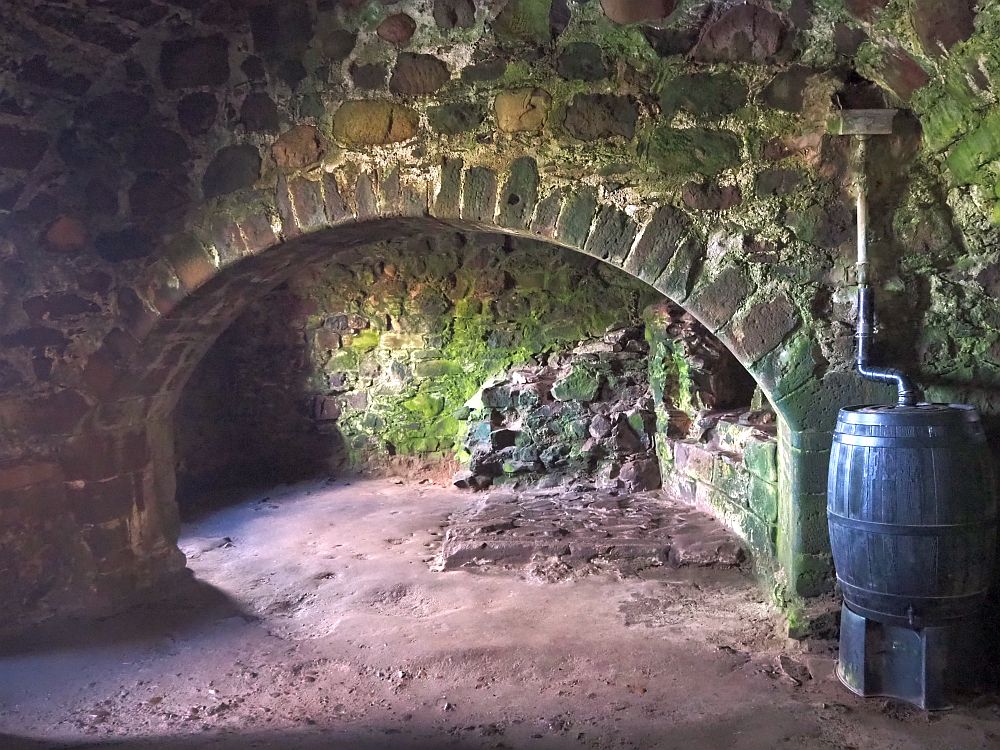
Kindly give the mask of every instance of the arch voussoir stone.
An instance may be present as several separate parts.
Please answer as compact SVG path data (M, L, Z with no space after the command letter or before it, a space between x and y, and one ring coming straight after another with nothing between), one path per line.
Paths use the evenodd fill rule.
M499 226L515 230L526 230L529 226L538 198L539 177L537 163L532 157L519 157L511 163L507 177L499 197L497 222Z
M632 247L639 229L638 224L623 210L614 205L603 205L598 210L592 229L583 246L583 251L621 268Z
M778 347L781 342L801 325L802 319L794 303L787 294L779 290L769 290L766 294L762 292L755 295L751 302L743 307L719 332L729 344L730 348L747 368L752 370L762 358Z
M165 252L166 259L172 267L181 286L189 293L200 286L214 276L218 269L204 244L191 233L185 233L174 238L167 246Z
M687 294L686 288L681 295L675 284L669 284L664 277L670 267L673 260L681 249L692 245L690 238L690 222L685 214L674 206L665 205L656 208L650 219L639 231L638 238L622 264L624 270L650 284L675 301L682 301Z
M378 198L380 214L385 216L394 215L401 215L403 211L403 186L399 166L389 172L378 183Z
M369 220L377 218L381 215L377 191L378 177L376 173L371 171L363 171L357 176L354 195L356 216L358 220Z
M555 238L561 243L576 249L583 249L590 231L598 206L597 190L589 185L576 185L567 191L558 216L555 229Z
M487 167L474 166L465 171L462 193L461 210L461 218L479 224L492 224L495 218L497 203L498 180L495 172Z
M564 192L561 188L557 188L539 200L530 224L530 232L538 237L552 239L556 236L558 222L563 204Z
M281 174L277 180L276 201L282 224L282 232L285 238L291 238L328 226L328 220L321 181L299 177L288 180Z
M460 218L461 212L461 193L464 164L464 160L460 158L445 158L440 168L439 185L433 206L432 215L438 218Z
M380 182L379 187L381 212L383 216L417 217L430 215L430 197L433 192L432 186L425 175L413 175L405 173L402 168L398 167L391 171L385 179Z
M669 298L680 304L688 305L687 300L692 288L693 278L703 259L703 245L693 237L685 237L675 250L670 260L652 286Z
M714 274L703 273L695 287L685 300L685 307L699 319L701 323L714 333L718 332L731 321L745 301L755 291L755 284L744 269L735 265L727 265Z
M254 255L281 242L282 238L276 229L277 211L267 199L258 194L254 200L246 205L243 215L237 218L221 213L209 223L210 240L219 259L219 266L224 267L248 255Z
M327 219L330 225L335 225L352 220L354 216L345 197L334 172L324 172L321 181L324 203Z

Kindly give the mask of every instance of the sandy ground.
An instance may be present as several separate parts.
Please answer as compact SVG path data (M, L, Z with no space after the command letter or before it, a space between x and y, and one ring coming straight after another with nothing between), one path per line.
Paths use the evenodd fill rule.
M312 483L256 496L186 526L183 543L194 578L164 601L94 625L42 629L0 651L0 748L112 747L125 748L352 748L682 748L686 750L772 749L968 750L1000 748L1000 701L992 695L950 712L927 714L885 700L858 700L835 681L830 645L791 643L758 588L738 570L676 570L656 580L591 576L551 583L515 573L432 572L430 564L450 512L469 504L470 496L438 487L371 480L349 483Z

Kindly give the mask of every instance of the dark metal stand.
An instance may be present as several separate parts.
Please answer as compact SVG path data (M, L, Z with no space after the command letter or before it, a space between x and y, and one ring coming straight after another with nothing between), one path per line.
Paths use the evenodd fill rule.
M841 615L840 652L837 674L842 683L853 692L864 697L879 696L895 698L915 705L926 710L950 709L953 694L975 689L980 680L980 654L976 646L981 643L980 624L977 620L967 619L943 626L916 628L887 624L868 619L854 612L845 603Z

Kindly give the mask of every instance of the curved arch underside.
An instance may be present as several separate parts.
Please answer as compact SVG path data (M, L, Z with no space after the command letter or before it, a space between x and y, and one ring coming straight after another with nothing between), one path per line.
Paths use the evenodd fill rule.
M642 228L618 208L609 207L601 219L602 209L592 208L586 232L575 237L560 229L558 217L575 205L561 206L549 234L454 217L418 215L381 217L335 224L317 222L306 231L297 226L290 231L291 239L282 241L280 233L271 234L274 244L258 249L247 239L255 234L245 228L271 223L266 215L227 223L220 229L221 236L236 244L207 246L223 260L219 266L210 265L201 247L179 262L179 273L195 278L197 285L164 304L155 325L142 332L137 349L117 365L124 371L109 389L108 398L128 397L130 390L149 395L151 388L138 386L135 381L158 369L151 364L157 360L187 362L200 358L188 345L206 346L231 323L252 297L266 293L298 268L320 262L346 264L364 257L366 247L376 242L427 236L448 231L499 233L539 240L594 257L641 280L687 310L725 343L757 378L754 365L771 352L798 326L797 312L787 299L778 302L783 320L780 327L768 337L753 340L734 320L742 310L744 322L756 317L768 296L735 279L737 273L724 265L712 280L690 292L703 261L690 237L678 237L671 227L678 213L669 206ZM632 224L613 241L606 240L607 223ZM770 399L775 382L761 378L760 384ZM753 344L764 350L754 353ZM159 377L169 377L161 368ZM309 190L320 191L318 184Z

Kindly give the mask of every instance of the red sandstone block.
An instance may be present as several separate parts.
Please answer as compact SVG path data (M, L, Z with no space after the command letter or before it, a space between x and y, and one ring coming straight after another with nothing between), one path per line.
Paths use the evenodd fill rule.
M113 350L103 343L99 349L89 356L83 372L83 381L90 393L99 397L109 393L124 372L119 366L119 358ZM123 331L122 335L128 336Z
M57 476L55 481L51 481L33 484L11 490L0 490L0 529L7 530L32 528L49 525L55 522L64 520L66 516L66 504L65 485L61 480L61 476Z
M188 291L195 289L209 279L216 273L217 269L212 260L200 242L193 235L182 235L171 242L167 249L167 256L182 286Z
M213 243L222 265L226 265L238 259L248 252L238 224L234 221L223 221L216 223L213 227Z
M138 490L135 474L126 474L108 480L87 482L79 481L67 484L67 494L72 513L78 522L84 524L100 524L122 519L132 514Z
M670 15L677 4L674 0L601 0L602 9L607 17L618 24L630 24L645 21L663 19Z
M275 162L279 168L292 171L306 167L319 162L325 147L322 136L314 126L305 124L294 127L284 133L276 140L271 149Z
M65 389L31 399L17 398L0 399L0 429L8 429L23 435L54 435L74 433L91 406L79 392L69 389Z
M6 492L51 482L62 481L62 469L57 463L40 461L25 461L21 462L0 464L0 492Z
M97 562L102 560L107 564L116 560L120 561L134 562L134 556L131 552L127 526L123 523L116 523L82 529L81 534L84 542ZM105 569L116 567L113 565L104 565Z
M240 223L240 229L245 241L245 247L249 253L254 254L271 247L280 241L275 233L269 216L264 213L244 218Z
M313 410L314 419L321 421L328 421L337 420L341 414L341 405L338 397L330 396L319 396L314 399Z
M279 177L276 198L282 220L282 227L285 238L291 238L326 225L326 211L320 182L301 178L293 179L287 182Z
M109 478L125 473L139 471L149 463L150 456L145 433L139 430L122 432L89 433L69 439L60 453L61 464L67 481L80 480L100 480Z
M88 241L88 233L84 224L81 220L70 216L60 215L48 228L45 235L47 249L59 252L74 253L83 249Z
M688 475L709 483L713 481L713 468L715 457L713 453L691 443L677 442L674 447L675 463L678 469Z

